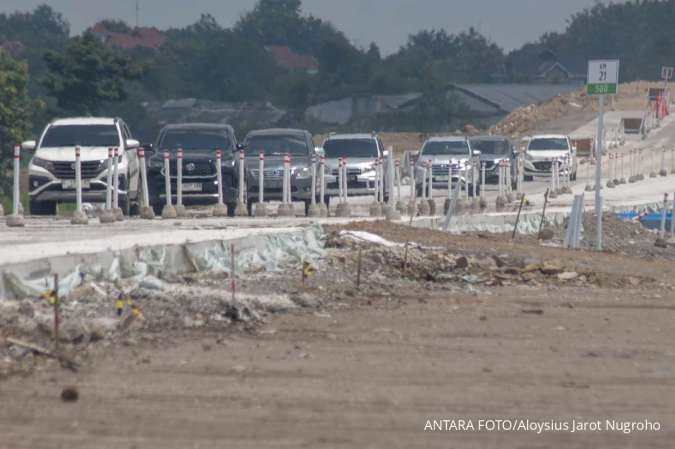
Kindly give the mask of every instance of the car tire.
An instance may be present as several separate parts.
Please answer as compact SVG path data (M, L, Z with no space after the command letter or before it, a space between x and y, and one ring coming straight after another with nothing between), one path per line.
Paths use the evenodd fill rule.
M45 216L50 215L56 215L57 209L57 203L53 202L29 201L29 210L31 215Z
M229 218L235 217L235 212L237 204L236 202L229 202L227 203L226 204L228 217L231 217Z

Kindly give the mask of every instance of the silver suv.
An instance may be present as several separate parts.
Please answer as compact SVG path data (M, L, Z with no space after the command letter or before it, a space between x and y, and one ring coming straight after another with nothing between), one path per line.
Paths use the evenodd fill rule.
M339 158L346 158L347 178L347 192L349 196L359 196L374 195L375 183L375 161L388 155L379 137L375 134L333 134L323 142L322 149L326 162L327 183L326 192L327 197L339 195L339 188L337 180ZM386 169L385 174L385 189L386 187Z

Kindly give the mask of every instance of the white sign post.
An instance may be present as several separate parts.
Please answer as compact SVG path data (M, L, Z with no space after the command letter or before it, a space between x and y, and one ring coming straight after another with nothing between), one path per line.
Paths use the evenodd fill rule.
M588 69L587 94L593 96L599 96L599 106L597 135L595 148L596 156L595 191L595 211L597 223L597 233L596 250L602 251L602 179L602 151L603 145L602 141L604 122L604 101L606 95L612 95L617 93L619 76L619 60L595 60L589 62Z

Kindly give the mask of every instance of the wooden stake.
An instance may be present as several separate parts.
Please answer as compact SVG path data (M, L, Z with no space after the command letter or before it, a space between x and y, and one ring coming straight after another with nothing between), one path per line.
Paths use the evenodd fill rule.
M356 285L358 291L360 289L361 277L362 257L362 250L363 249L359 248L357 262L357 272Z
M512 240L515 239L520 218L525 199L525 195L523 194L522 193L520 205L518 211L517 216L512 235Z
M235 279L235 246L233 243L230 245L231 257L231 290L232 300L234 303L235 299L235 290L236 286Z
M545 215L547 204L549 192L549 191L548 187L545 193L545 200L544 204L540 223L537 236L539 237L537 238L541 238L541 234L543 225L545 219Z
M54 274L54 297L53 310L54 318L53 316L54 334L54 351L58 353L59 347L59 336L60 314L60 302L58 290L59 288L59 279L58 274Z
M408 251L409 241L406 241L404 249L404 255L403 268L403 272L405 273L407 269Z

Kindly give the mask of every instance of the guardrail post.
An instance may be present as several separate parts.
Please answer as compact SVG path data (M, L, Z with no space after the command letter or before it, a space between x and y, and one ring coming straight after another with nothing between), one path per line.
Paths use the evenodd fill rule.
M316 195L317 173L317 163L316 156L312 156L311 177L311 202L307 212L308 217L321 217L321 210L320 206L316 203Z
M325 170L325 156L322 155L320 158L320 197L321 217L329 217L329 212L328 207L326 203L325 192L326 183Z
M111 223L117 221L112 207L113 185L113 147L108 147L108 155L106 169L106 197L105 208L98 211L99 223Z
M150 207L147 174L147 169L145 159L145 152L143 148L139 148L137 151L138 153L140 168L140 174L143 198L142 199L143 201L142 206L140 209L140 217L144 219L153 219L155 216L154 211L152 207Z
M258 181L258 201L255 206L255 212L254 210L255 217L267 217L267 209L266 204L264 201L264 193L265 171L264 164L265 166L265 155L263 150L259 154Z
M396 177L394 165L393 152L393 147L390 146L386 160L387 185L386 189L388 194L388 200L385 207L385 218L390 221L401 219L401 215L398 209L398 203L395 199L394 186L394 178ZM400 189L398 193L400 195Z
M25 224L20 201L20 155L21 149L20 145L15 145L13 155L13 199L12 214L6 217L6 225L12 227L21 227L25 226Z
M218 189L218 200L217 204L213 207L213 216L218 217L224 217L228 216L228 212L227 207L224 203L223 192L222 164L222 153L220 149L216 149L215 153L216 157L216 170Z
M88 216L83 212L82 197L82 185L81 162L80 147L75 147L75 169L76 191L76 208L71 219L71 224L80 225L84 225L88 224Z
M183 217L187 216L187 211L183 203L183 162L184 154L182 148L177 148L176 175L176 191L177 195L175 208L177 217Z
M339 203L337 207L336 214L337 217L350 217L351 213L348 201L347 176L347 165L346 158L342 156L339 160L338 172L339 182L341 186L340 190L341 194L341 198ZM377 192L377 182L375 186Z
M402 200L401 189L401 167L400 160L396 159L395 163L395 167L396 173L395 172L396 179L397 195L397 199L396 208L401 215L407 211L407 208Z
M239 180L239 187L238 198L237 203L235 209L235 216L240 217L247 217L248 215L247 205L245 201L245 194L246 188L245 177L245 157L244 150L240 148L239 155L239 162L238 166Z
M165 192L165 197L166 201L161 214L163 219L172 219L177 217L177 213L175 209L172 204L171 174L170 169L170 152L166 149L163 154L164 168Z
M418 211L417 207L416 194L416 164L412 164L410 168L411 173L410 174L410 190L409 201L407 209L408 214L411 218L416 215Z
M113 190L112 205L113 211L116 221L124 221L124 214L122 210L119 206L119 195L120 191L119 186L119 148L115 147L113 151ZM128 193L130 191L127 184L127 201L130 201ZM129 184L129 181L126 183Z
M379 200L380 192L380 178L379 161L379 157L376 157L373 164L374 170L374 194L373 201L369 207L369 217L378 217L382 215L382 207ZM343 158L340 158L339 161L340 165Z
M422 197L419 202L417 206L419 215L424 216L428 216L430 213L429 202L427 197L428 193L427 187L428 179L428 162L421 161L422 173Z

